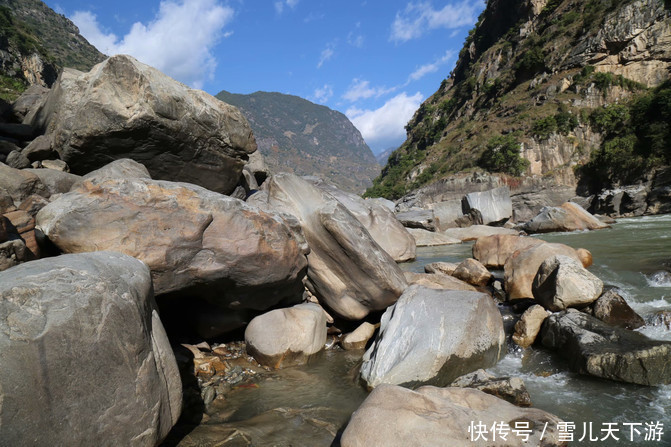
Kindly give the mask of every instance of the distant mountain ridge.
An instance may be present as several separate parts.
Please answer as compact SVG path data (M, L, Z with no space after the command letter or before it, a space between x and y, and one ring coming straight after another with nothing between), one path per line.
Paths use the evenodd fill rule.
M39 84L49 88L62 68L67 67L87 71L94 65L104 60L105 56L79 34L78 28L66 17L55 12L39 0L0 0L0 98L11 101L30 85Z
M248 95L231 93L223 91L215 96L225 102L238 107L249 121L256 138L258 146L272 172L290 172L302 175L315 175L331 182L343 189L351 192L360 193L372 184L372 179L379 173L380 167L374 155L363 139L360 133L344 114L296 96L273 92L257 92Z

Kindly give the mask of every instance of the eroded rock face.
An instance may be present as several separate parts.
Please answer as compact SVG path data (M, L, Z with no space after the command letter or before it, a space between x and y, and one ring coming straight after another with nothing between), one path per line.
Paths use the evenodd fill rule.
M17 206L25 199L34 194L46 197L50 197L50 192L40 179L33 173L18 169L12 168L0 162L0 190L4 190Z
M0 401L2 405L0 420L3 445L105 445L156 446L165 437L180 416L182 399L181 381L173 353L153 302L150 270L140 261L118 253L100 252L75 255L67 255L27 263L0 273Z
M190 182L224 194L232 192L238 182L243 166L249 155L256 150L256 144L248 123L239 110L201 91L191 89L153 68L143 64L128 56L118 54L97 65L88 74L65 68L43 106L27 116L25 121L37 126L50 135L53 147L76 175L83 175L118 158L131 158L144 164L155 179Z
M475 209L479 210L482 216L482 223L486 225L492 223L504 221L511 218L513 214L512 204L509 187L501 187L482 192L473 192L466 195L463 200L464 206L464 212L468 213L471 209Z
M395 302L407 286L403 273L390 256L375 242L361 223L340 203L302 178L292 174L279 174L272 177L264 184L268 194L268 204L278 211L295 216L299 221L310 249L308 256L308 288L323 304L342 317L355 320L364 318L371 310L383 310Z
M505 337L502 318L491 296L477 292L438 290L414 285L408 288L395 305L389 308L382 317L380 331L374 343L365 354L361 370L361 377L370 389L384 383L396 384L412 387L424 384L444 386L463 374L496 364L505 346Z
M532 291L535 299L547 309L556 312L571 307L581 308L587 306L599 298L603 289L603 282L583 267L579 259L561 255L555 255L545 260L539 268L532 286Z
M309 179L311 183L332 196L350 211L368 231L372 238L397 262L403 262L413 260L416 255L416 244L414 238L398 220L394 214L389 208L374 201L365 200L354 194L345 192L323 181L316 179Z
M637 332L611 326L591 316L573 309L550 315L542 326L541 339L543 346L557 351L565 358L572 369L580 373L613 380L644 385L655 385L671 383L671 342L652 340Z
M135 178L83 182L42 209L37 216L38 226L57 247L67 253L109 250L125 253L144 261L151 269L156 293L186 298L199 298L227 308L265 310L287 297L302 293L302 279L307 265L304 249L291 230L278 216L261 211L238 200L212 192L194 185Z
M327 325L326 316L323 310L319 305L312 303L304 303L290 308L274 310L256 317L250 322L245 331L245 340L248 352L262 365L279 368L307 363L310 357L324 349L327 332Z
M447 447L475 445L480 446L517 446L530 445L557 446L566 445L565 441L560 441L556 423L561 421L558 417L538 409L518 407L498 398L475 389L450 387L444 389L426 385L414 391L395 385L381 385L372 392L353 415L341 438L341 447L398 446L434 446ZM503 422L512 428L516 421L530 421L530 426L534 427L527 443L512 434L506 440L498 439L493 442L490 435L485 442L472 441L468 429L474 421L481 421L490 428L494 423ZM542 431L545 426L549 429L542 435Z

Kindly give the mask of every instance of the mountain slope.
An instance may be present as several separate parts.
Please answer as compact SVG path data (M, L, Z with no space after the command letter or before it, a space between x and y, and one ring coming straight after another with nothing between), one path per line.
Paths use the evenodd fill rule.
M249 121L256 138L259 148L272 172L291 172L301 175L314 175L330 181L345 190L360 193L372 184L371 180L379 173L379 167L373 154L362 138L360 133L346 117L341 113L298 97L279 93L257 92L249 95L235 94L223 91L215 96L221 100L238 107Z
M617 163L606 155L610 151L629 158L644 157L652 148L638 136L645 131L632 120L632 109L650 104L665 105L671 71L671 23L670 2L661 0L489 0L486 8L466 41L454 70L435 93L421 106L407 126L408 138L393 154L367 194L398 198L408 192L461 172L484 170L522 178L513 183L534 177L552 184L574 186L594 175L599 163ZM587 186L596 188L631 180L639 169L652 167L641 163L625 176L601 175L599 184ZM604 127L604 120L627 129L626 135L615 135ZM671 154L659 148L654 155L657 164L671 162ZM661 142L669 132L660 118L656 129Z
M95 64L102 61L105 56L83 38L74 24L64 16L56 13L39 0L0 0L0 68L2 73L0 77L0 97L6 100L14 100L28 85L37 84L49 87L55 80L61 68L69 67L87 71Z

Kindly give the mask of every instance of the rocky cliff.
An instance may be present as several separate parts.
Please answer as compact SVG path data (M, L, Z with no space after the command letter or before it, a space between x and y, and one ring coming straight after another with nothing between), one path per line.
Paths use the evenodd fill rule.
M77 27L64 16L56 13L39 0L0 0L0 69L2 73L0 77L0 98L11 101L15 99L27 86L36 84L48 87L56 80L59 70L66 67L87 71L95 64L102 61L106 57L81 36Z
M379 167L373 154L353 124L341 113L298 97L279 93L257 92L249 95L233 94L222 90L216 97L223 101L238 107L249 121L256 138L258 146L272 172L288 172L303 175L315 175L331 182L348 191L360 193L373 184L371 180L379 173Z
M398 198L411 191L427 200L440 196L448 184L471 178L473 171L486 171L489 183L510 185L514 193L529 193L545 188L567 188L575 193L577 187L586 194L631 183L650 181L649 172L670 162L668 114L671 109L668 81L671 74L671 3L660 0L592 0L581 2L566 0L489 0L486 8L466 40L455 68L434 94L423 103L407 126L408 139L391 157L367 194ZM469 180L470 186L482 187L482 182ZM646 124L635 116L647 116L651 121Z

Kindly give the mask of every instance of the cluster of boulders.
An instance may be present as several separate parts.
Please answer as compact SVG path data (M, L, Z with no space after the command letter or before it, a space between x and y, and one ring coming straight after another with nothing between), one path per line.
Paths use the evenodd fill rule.
M507 188L465 195L459 206L401 212L384 200L361 199L316 179L286 174L269 175L256 155L252 131L237 109L184 86L127 56L114 56L87 73L65 70L53 88L20 100L26 139L5 139L16 146L0 169L0 279L0 428L7 443L19 445L30 432L30 443L150 445L161 443L181 413L182 389L176 360L164 328L178 327L193 338L211 339L244 327L245 350L259 365L249 368L231 364L230 350L222 345L185 345L203 389L200 397L207 403L224 394L227 386L254 375L255 368L282 368L306 363L332 344L361 352L360 380L373 392L353 418L342 438L343 445L361 445L373 438L387 445L407 445L408 436L421 432L428 444L466 438L469 421L532 421L536 438L546 421L556 426L557 417L532 408L519 380L484 377L458 377L495 365L507 350L504 321L496 302L522 303L513 338L521 347L537 342L570 356L572 366L591 375L639 383L669 383L668 345L626 332L640 323L620 296L585 269L592 263L590 252L519 235L520 228L500 227L512 214ZM438 263L426 266L426 273L403 272L397 263L414 259L423 238L438 236L451 244L474 239L473 256L456 265ZM549 231L548 220L564 219L555 228L565 231L578 223L589 229L603 228L578 207L567 203L556 211L546 210L524 227L524 231ZM543 441L548 445L563 445L551 427ZM13 163L25 155L31 165ZM634 359L639 368L624 367ZM503 279L491 271L504 269Z

